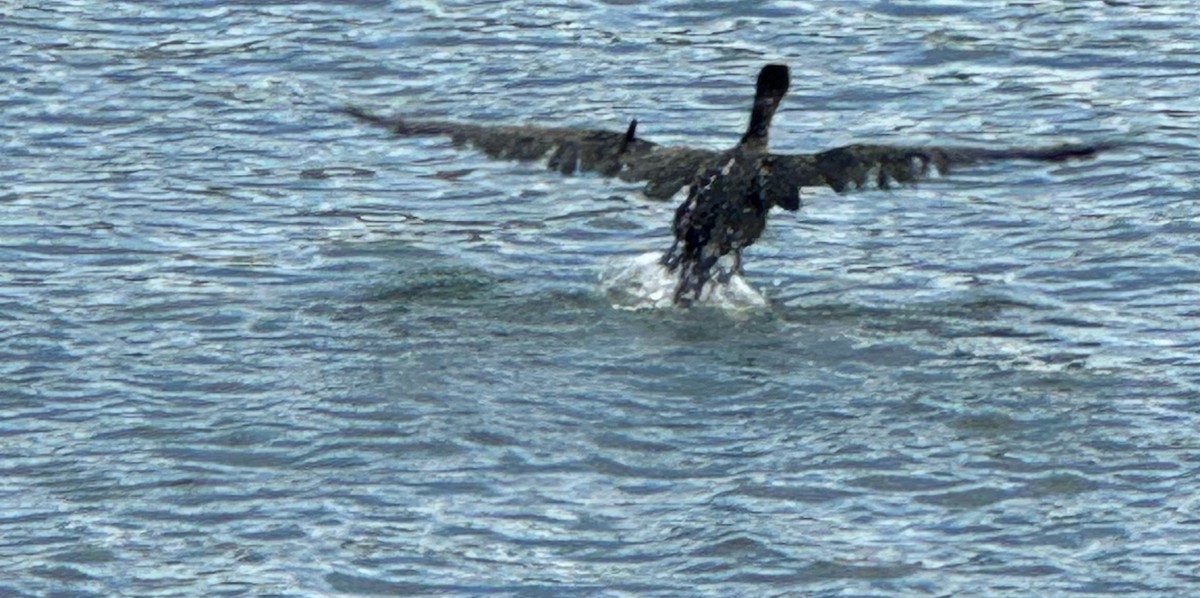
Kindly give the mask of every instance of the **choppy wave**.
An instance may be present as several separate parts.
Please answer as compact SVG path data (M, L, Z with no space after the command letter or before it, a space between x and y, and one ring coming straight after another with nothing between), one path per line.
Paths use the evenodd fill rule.
M1196 84L1200 27L1188 2L1024 3L842 1L836 8L804 2L361 2L330 4L5 2L0 71L9 82L0 127L0 524L0 595L945 595L1192 594L1199 551L1195 472L1200 366ZM653 141L720 148L737 141L755 71L765 60L787 61L797 75L772 132L775 148L809 151L855 141L1037 144L1116 139L1122 145L1092 161L963 169L915 186L850 195L806 188L800 214L777 214L745 259L745 273L699 309L659 309L674 284L656 265L675 206L645 201L633 186L589 176L561 177L537 165L490 161L440 139L398 140L343 119L334 109L350 101L413 116L622 129L632 116Z

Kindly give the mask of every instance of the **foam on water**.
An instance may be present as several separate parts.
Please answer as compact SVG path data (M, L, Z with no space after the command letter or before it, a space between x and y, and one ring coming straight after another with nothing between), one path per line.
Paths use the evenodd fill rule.
M614 258L607 263L600 276L601 286L614 308L632 310L669 308L673 306L672 298L679 281L678 273L669 272L660 262L661 252L649 252L637 256ZM711 306L727 310L740 310L759 309L768 306L768 300L747 282L741 275L735 274L726 283L714 279L706 285L697 304Z

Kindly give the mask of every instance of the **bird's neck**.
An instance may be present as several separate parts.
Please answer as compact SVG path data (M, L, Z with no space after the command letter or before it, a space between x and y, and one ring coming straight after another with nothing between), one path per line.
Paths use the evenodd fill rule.
M774 114L779 103L779 98L759 96L756 97L747 129L740 142L744 146L754 149L765 150L767 146L769 128Z

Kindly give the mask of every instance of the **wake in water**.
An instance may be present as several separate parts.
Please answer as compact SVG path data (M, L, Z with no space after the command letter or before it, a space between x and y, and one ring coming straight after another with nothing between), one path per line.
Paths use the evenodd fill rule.
M673 306L676 291L680 284L680 270L671 273L661 262L662 252L650 252L638 256L615 258L609 261L600 275L601 286L614 308L630 310L659 309ZM715 278L704 287L699 297L692 305L705 305L727 310L744 310L764 308L768 305L767 299L755 289L739 274L733 274L726 283Z

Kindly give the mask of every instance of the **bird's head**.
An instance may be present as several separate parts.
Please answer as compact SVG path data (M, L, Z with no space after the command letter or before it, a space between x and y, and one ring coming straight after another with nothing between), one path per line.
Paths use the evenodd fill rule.
M767 64L760 70L756 86L756 96L762 98L773 98L776 102L783 97L788 90L790 82L789 68L783 64Z

